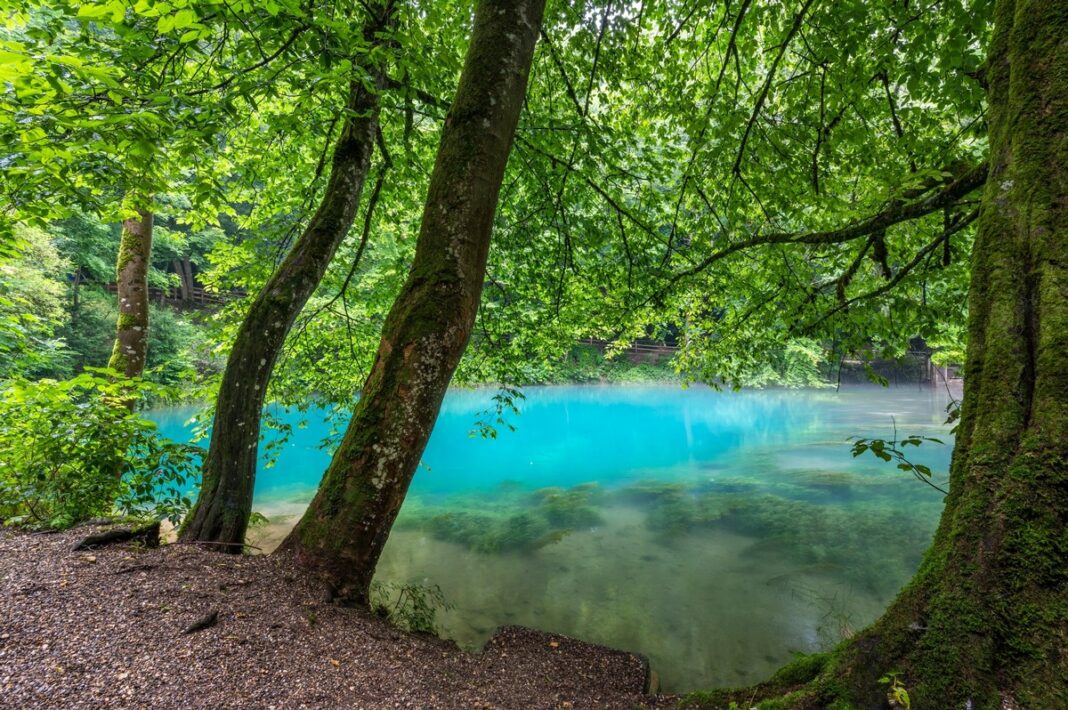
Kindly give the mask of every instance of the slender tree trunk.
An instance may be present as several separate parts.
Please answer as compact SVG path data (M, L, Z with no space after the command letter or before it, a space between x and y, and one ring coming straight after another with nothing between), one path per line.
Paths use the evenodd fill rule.
M477 4L472 38L454 102L446 120L424 210L416 252L408 278L387 318L378 352L343 440L307 512L282 547L295 550L300 561L316 573L336 600L365 605L375 566L436 419L444 393L468 341L479 303L498 195L522 103L545 0L482 0Z
M193 285L192 280L191 264L188 258L173 259L173 266L180 280L179 285L179 298L184 302L189 302L191 298Z
M147 278L150 265L152 244L153 214L146 209L139 208L136 216L123 221L116 271L117 296L119 312L113 349L107 366L122 373L127 377L138 377L143 373L147 352L149 321L149 296Z
M195 289L195 283L192 264L190 259L187 257L182 260L183 270L183 279L187 292L186 298L192 299Z
M240 553L250 515L257 462L261 414L268 382L287 335L295 319L323 277L329 263L354 221L378 131L379 93L385 83L385 67L374 68L375 86L370 89L357 79L351 85L344 124L335 147L329 180L320 206L289 254L256 298L241 325L228 358L218 394L211 439L203 467L203 480L200 495L181 532L180 539L228 543L224 550ZM370 44L382 44L377 35L390 25L394 4L388 3L366 22L364 33Z
M79 314L80 306L80 285L82 281L82 276L81 269L79 266L75 271L73 279L71 314L71 320L76 321Z
M951 489L935 540L916 576L878 622L838 649L830 665L804 691L795 691L796 707L825 707L843 699L855 707L886 707L888 686L878 682L887 673L897 673L915 708L1068 708L1068 3L1045 0L998 0L989 66L990 168L973 255L964 399L951 470Z

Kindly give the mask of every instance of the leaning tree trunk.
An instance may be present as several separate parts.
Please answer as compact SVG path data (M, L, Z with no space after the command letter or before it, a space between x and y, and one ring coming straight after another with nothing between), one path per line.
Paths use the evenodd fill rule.
M203 467L203 481L199 496L180 533L181 540L223 543L222 550L241 552L251 511L262 409L268 382L284 342L295 319L322 278L334 254L354 221L378 131L379 94L385 83L385 67L377 66L374 70L374 85L368 88L361 79L352 81L342 131L335 147L330 175L320 206L285 260L259 293L241 325L230 352L217 397L211 440ZM372 46L383 43L379 35L390 24L394 5L390 2L368 21L363 34Z
M964 399L951 470L951 489L936 537L916 577L879 621L839 649L833 661L797 705L823 707L842 697L860 707L885 707L888 687L877 682L886 673L897 673L915 708L1068 708L1068 3L1045 0L998 0L989 63L990 168L973 255Z
M477 4L473 33L455 99L446 119L424 209L416 252L408 278L387 318L378 352L343 440L308 510L282 547L295 550L300 561L314 571L337 601L366 605L374 568L429 436L448 385L468 341L479 303L498 195L523 99L545 0L482 0Z
M147 279L151 258L153 223L153 215L148 209L138 208L136 217L130 217L123 222L116 271L117 300L119 312L113 349L107 366L122 373L127 377L139 377L143 373L147 354L149 319L149 296Z

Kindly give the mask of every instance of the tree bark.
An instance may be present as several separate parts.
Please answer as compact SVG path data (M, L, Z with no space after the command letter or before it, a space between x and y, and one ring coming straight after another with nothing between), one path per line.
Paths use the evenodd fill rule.
M307 512L283 544L322 581L331 596L341 602L366 605L375 566L428 439L450 379L467 344L479 304L497 200L523 100L545 0L482 0L477 4L471 40L454 102L446 119L424 209L416 252L408 278L387 318L377 354L348 429Z
M173 259L173 266L177 275L179 276L179 297L183 302L187 304L191 302L193 286L191 263L188 257Z
M117 296L119 312L116 328L116 335L108 367L123 373L127 377L139 377L143 372L146 360L149 323L149 296L147 280L151 257L153 222L153 214L145 208L138 208L136 216L123 221L116 271Z
M369 166L378 127L379 93L385 85L385 66L372 68L374 83L370 88L360 80L352 81L342 130L335 147L329 179L321 204L286 259L256 297L235 338L220 385L209 447L203 466L203 480L200 494L179 535L182 540L228 543L220 549L241 552L251 510L258 453L261 414L269 378L292 324L323 276L332 257L354 221ZM363 33L370 45L382 44L379 34L392 22L393 4L388 3L367 20Z
M1068 708L1068 110L1068 3L1045 0L997 0L989 67L990 173L982 199L978 236L973 249L964 398L951 469L951 488L936 537L917 574L878 622L836 650L828 666L803 689L791 693L792 707L825 707L844 700L851 707L886 707L888 686L878 679L895 672L916 708Z

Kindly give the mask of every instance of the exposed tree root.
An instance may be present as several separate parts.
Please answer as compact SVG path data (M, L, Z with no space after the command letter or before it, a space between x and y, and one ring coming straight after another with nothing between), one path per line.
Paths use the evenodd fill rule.
M108 545L125 542L139 542L150 548L158 547L160 543L160 521L154 521L146 524L114 527L85 537L73 547L71 551L78 551L89 550Z

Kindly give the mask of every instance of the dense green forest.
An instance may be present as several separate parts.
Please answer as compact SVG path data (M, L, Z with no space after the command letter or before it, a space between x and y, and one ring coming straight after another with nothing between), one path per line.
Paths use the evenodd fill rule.
M236 555L246 550L257 473L277 408L326 408L337 427L319 489L275 554L334 605L371 607L372 578L451 385L490 387L497 393L480 433L491 438L522 409L523 386L566 382L707 384L721 388L836 386L845 374L886 384L886 363L911 362L917 378L949 366L963 377L963 399L950 409L956 440L942 520L915 576L875 623L751 688L702 692L676 701L709 707L898 707L1053 708L1068 705L1068 292L1064 255L1068 212L1068 4L1046 0L672 0L653 2L509 0L98 0L0 3L0 518L13 530L54 531L113 516L172 522L178 543ZM197 443L168 440L149 417L152 408L181 402L197 405ZM865 440L863 449L923 480L932 474L899 451L922 439Z

